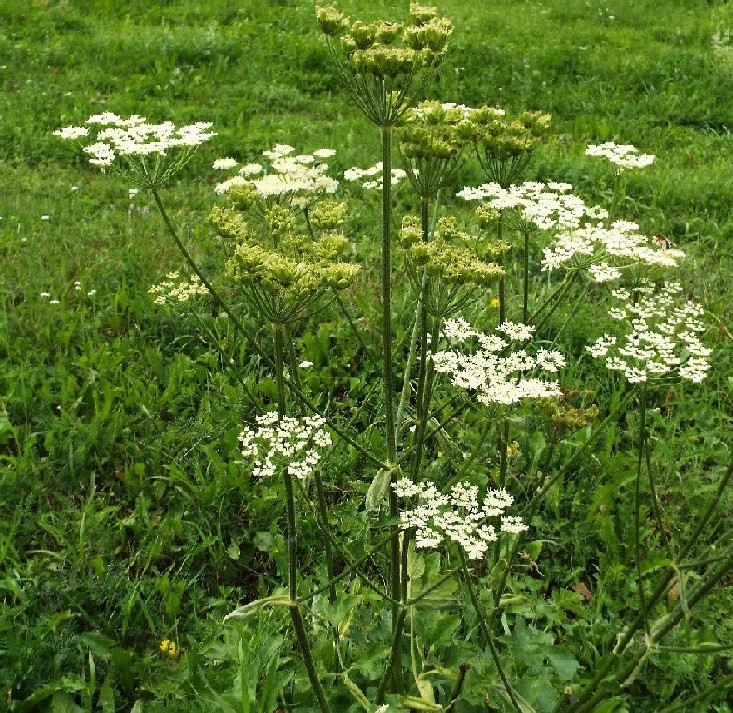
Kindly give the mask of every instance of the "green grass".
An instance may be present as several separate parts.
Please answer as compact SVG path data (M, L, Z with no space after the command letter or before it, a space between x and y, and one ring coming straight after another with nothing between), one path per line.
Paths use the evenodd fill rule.
M284 662L293 655L276 614L263 618L257 630L224 628L220 621L236 604L270 592L284 576L285 545L278 523L283 511L282 486L264 487L242 477L236 449L241 424L274 395L274 381L232 329L204 308L200 317L218 333L226 358L207 344L194 320L154 307L148 288L182 263L148 197L128 198L128 185L89 166L79 153L50 134L61 126L81 124L92 112L140 113L156 121L212 121L220 136L203 148L164 197L203 267L216 271L221 253L204 220L213 202L211 160L228 155L247 163L279 141L307 150L335 147L334 169L374 164L380 139L346 100L317 31L312 4L287 1L57 2L0 0L0 414L0 710L63 710L72 700L90 710L130 710L138 699L150 710L227 710L213 695L234 688L240 639L265 667L282 645ZM701 510L730 454L733 417L733 320L730 307L733 267L733 45L714 50L710 39L719 28L733 30L733 6L718 2L631 0L498 0L484 6L452 0L440 8L456 25L448 58L427 88L426 96L473 105L498 104L512 111L535 108L553 114L551 137L531 164L532 179L568 181L589 201L608 201L612 188L608 170L583 154L587 143L617 140L658 156L654 166L629 176L625 212L649 234L664 233L690 254L679 274L686 290L710 312L707 342L716 349L712 376L696 391L654 395L662 411L653 418L654 457L673 525L682 529ZM508 610L554 635L584 661L635 589L624 552L613 553L631 506L616 500L633 470L633 414L616 427L623 447L605 449L551 495L547 510L534 524L545 543L537 573L514 585L530 604ZM334 309L316 331L295 335L299 353L318 367L307 387L343 419L354 418L368 434L373 422L356 404L373 403L378 371L355 345L342 315ZM670 700L690 695L724 673L726 658L657 654L629 692ZM680 633L680 643L692 642L701 630L730 644L733 597L730 579ZM372 475L354 452L332 464L337 494L365 490ZM374 267L379 207L365 204L354 221L360 235L354 252ZM565 346L580 358L584 338L594 333L592 303L583 306ZM573 373L604 395L618 384L581 361ZM376 291L369 270L353 310L373 317ZM474 442L478 417L465 416L453 455ZM516 429L523 452L516 471L532 465L531 427ZM595 583L592 617L572 591L578 582ZM170 661L157 650L162 639L179 640L184 657ZM404 3L381 2L372 14L406 14ZM305 571L316 571L320 553L304 547ZM517 676L538 673L515 651ZM380 339L372 321L364 333L370 347ZM351 1L338 6L356 16L364 4ZM455 189L481 181L476 168ZM397 195L400 208L414 206L406 192ZM287 666L280 667L281 686L291 685ZM355 510L348 525L356 530L362 514Z

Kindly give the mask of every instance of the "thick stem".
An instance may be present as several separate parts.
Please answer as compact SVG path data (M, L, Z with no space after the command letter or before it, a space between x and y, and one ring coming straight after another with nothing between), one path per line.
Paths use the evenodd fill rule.
M327 702L312 658L310 646L301 614L297 602L297 536L294 494L292 475L286 465L283 471L286 501L288 556L288 588L290 603L289 609L299 648L314 693L322 713L330 713L330 708ZM284 326L280 324L274 324L275 358L277 389L278 415L281 420L286 414L286 400L284 371L285 367Z
M376 701L377 705L383 704L389 682L393 680L397 676L401 677L401 666L398 666L402 650L402 639L405 619L407 611L407 607L399 607L397 617L394 623L393 638L390 656L384 673L379 685L376 696Z
M505 277L503 274L499 280L498 287L499 313L499 323L500 325L506 322L506 284ZM503 234L503 213L500 212L497 224L497 242L501 242ZM505 256L502 260L502 266L506 264L506 259Z
M525 230L524 235L524 259L523 282L523 323L527 325L528 315L528 305L529 283L529 249L530 239L529 230Z
M499 656L493 641L493 637L488 623L485 618L468 570L464 553L461 550L460 554L463 577L465 583L483 636L489 647L490 653L506 691L514 708L518 713L522 713L522 709L517 700L512 687L508 680L505 673Z
M393 340L392 327L391 266L391 159L392 126L382 126L382 157L383 169L382 192L382 254L381 275L383 318L382 328L383 362L383 376L387 461L387 466L391 473L391 486L395 483L399 470L396 466L397 461L394 413L394 377L392 359L392 344ZM400 576L400 555L399 528L396 522L391 527L392 540L390 550L390 584L391 596L394 601L399 601L401 595ZM389 498L390 516L396 521L399 514L398 499L393 487L390 487ZM392 628L395 633L400 614L397 605L392 605Z
M634 531L633 536L638 593L640 611L644 618L644 627L647 634L649 633L647 618L647 609L644 591L644 586L641 565L640 523L641 479L643 456L646 446L646 416L647 394L646 383L641 388L639 411L639 435L637 465L634 498Z

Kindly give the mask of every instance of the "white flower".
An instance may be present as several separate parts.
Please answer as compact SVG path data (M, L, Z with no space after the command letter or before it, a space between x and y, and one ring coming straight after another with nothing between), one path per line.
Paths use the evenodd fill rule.
M290 474L302 480L307 478L320 461L319 450L333 444L330 435L325 429L325 419L319 416L298 418L284 416L280 419L275 411L256 417L257 428L245 427L240 435L241 452L244 458L256 458L252 473L257 477L273 477L278 468L286 467Z
M182 303L186 302L196 296L208 295L208 290L198 277L194 275L187 279L180 280L180 275L176 270L165 275L167 279L159 284L151 286L148 292L156 295L155 304L162 305Z
M708 357L713 353L700 342L699 334L706 328L698 318L702 312L702 307L694 302L679 303L681 287L678 283L668 283L658 291L650 287L638 288L636 298L626 290L616 290L612 295L622 303L620 307L610 309L609 314L627 330L619 336L605 334L585 349L595 358L605 358L605 364L608 369L621 372L631 383L643 383L650 379L677 371L682 379L698 382L704 379L709 368Z
M637 149L632 145L619 145L612 142L608 142L600 145L589 145L586 150L586 155L606 158L613 163L621 168L621 170L629 168L641 168L650 165L655 160L655 156L647 154L639 154Z
M88 135L90 131L85 127L79 127L69 126L54 131L53 134L63 139L69 140L78 139Z
M299 368L300 368L304 369L313 366L313 362L306 360L305 360L298 364Z
M218 159L213 163L212 168L215 170L226 170L231 169L237 166L238 162L234 158L228 157Z
M400 524L403 529L415 528L415 543L417 548L435 548L446 540L459 544L466 552L470 559L481 559L486 553L490 544L498 539L497 528L501 532L520 532L528 528L519 518L505 515L503 511L513 503L513 497L504 489L495 490L489 489L481 502L478 487L467 482L460 482L453 486L447 495L440 492L432 482L415 483L406 477L393 484L393 489L399 497L409 498L416 497L417 501L413 507L400 513ZM499 522L491 525L487 520L500 518Z
M578 197L567 192L573 187L565 183L552 183L526 182L520 185L512 185L505 189L497 183L487 183L475 188L465 188L456 195L467 200L481 200L496 210L517 209L524 220L529 221L542 230L578 228L588 222L601 220L607 217L607 211L597 206L589 207Z
M475 337L480 347L475 353L468 354L453 350L438 351L432 358L435 372L449 374L453 386L476 392L477 400L486 404L499 403L507 405L513 404L525 398L542 398L560 395L559 384L534 377L530 373L540 370L555 373L565 365L565 358L558 352L541 348L535 357L522 350L504 353L509 345L507 341L495 335L489 335L474 331L466 321L459 318L455 320L447 320L444 335L452 340L462 342ZM498 327L512 340L523 341L531 337L533 327L507 322Z
M362 187L368 190L375 189L381 189L383 185L383 162L379 162L371 167L366 169L362 169L354 167L346 170L343 175L345 180L350 181L360 181L364 178L374 179L360 183ZM395 185L405 178L407 174L403 169L396 168L391 170L391 185Z
M264 169L259 163L251 163L243 166L238 172L240 176L247 176L258 175L262 173Z

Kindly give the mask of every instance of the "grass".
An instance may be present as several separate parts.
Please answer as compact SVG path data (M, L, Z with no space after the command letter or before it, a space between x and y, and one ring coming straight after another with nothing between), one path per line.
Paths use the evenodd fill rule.
M201 264L213 270L219 253L204 219L212 205L212 158L229 155L247 163L279 141L309 150L336 147L335 169L374 164L379 138L347 102L320 42L310 3L250 1L236 9L230 2L0 2L0 168L4 177L0 213L0 606L0 691L0 710L124 710L144 701L146 709L227 710L244 648L257 654L263 669L292 655L276 616L263 617L257 631L222 628L221 619L236 603L269 593L284 574L286 546L277 523L283 513L282 492L243 480L235 453L239 431L256 406L273 398L275 383L232 329L210 319L226 357L209 346L191 319L155 308L147 288L181 263L152 205L116 177L102 176L50 132L100 111L145 115L157 121L212 121L219 133L166 192L166 200ZM656 395L662 411L653 417L654 455L671 515L683 524L699 512L729 457L733 416L733 324L730 307L733 267L733 138L733 44L712 45L715 32L733 29L733 8L726 3L667 0L661 13L657 1L498 0L483 9L452 0L440 6L456 27L448 58L425 95L472 105L497 103L512 111L537 108L553 114L551 138L532 162L533 179L569 181L580 194L599 201L611 197L609 172L583 154L586 143L617 140L658 156L655 165L629 177L625 213L649 234L663 233L690 254L679 275L686 289L711 315L707 339L716 350L714 371L700 390ZM541 577L515 586L530 604L507 611L554 632L579 658L592 656L593 641L634 590L624 552L615 552L630 509L615 502L632 473L633 414L617 428L627 448L609 448L551 494L548 509L534 525L546 540ZM357 405L378 374L352 339L343 316L334 311L315 332L296 335L298 349L319 368L308 387L342 415L372 425ZM642 695L656 684L660 700L694 692L719 675L726 659L659 654L631 691ZM680 638L730 642L732 595L729 580ZM378 209L364 206L358 220L358 255L374 266ZM339 489L364 491L365 464L353 452L340 459ZM597 581L593 606L599 617L588 621L573 587ZM593 325L590 304L579 311L575 350ZM179 661L157 650L162 639L177 640L185 654ZM549 555L552 543L572 542L578 559ZM523 433L520 469L530 465L536 442ZM472 443L478 423L466 415L460 446ZM281 689L293 685L287 666L272 668ZM539 663L514 651L520 677ZM381 2L373 15L404 12L403 4ZM372 315L370 274L360 304ZM594 385L608 394L618 385L608 376ZM361 3L341 2L343 11L360 14ZM304 558L315 571L318 554L305 548ZM411 207L411 199L400 193L399 207ZM556 603L550 622L544 601ZM680 491L690 497L673 506ZM222 369L230 358L239 369Z

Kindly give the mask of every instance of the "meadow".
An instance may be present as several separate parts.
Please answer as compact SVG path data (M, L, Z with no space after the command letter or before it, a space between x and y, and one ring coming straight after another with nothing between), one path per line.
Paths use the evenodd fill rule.
M718 0L496 0L490 3L441 2L437 11L453 24L444 53L414 75L420 100L502 108L533 137L520 178L577 196L636 227L652 251L650 270L603 255L612 278L597 280L582 256L550 272L540 268L564 230L542 231L512 208L483 211L457 193L489 182L494 137L462 136L471 114L434 109L447 140L439 187L415 194L436 153L419 154L420 134L404 130L406 105L387 131L360 111L349 91L351 65L332 54L312 3L284 0L125 2L66 0L0 0L0 582L0 711L334 711L703 712L733 711L733 552L730 527L733 429L733 6ZM180 126L209 121L213 135L162 183L94 166L79 146L52 133L106 112ZM694 307L700 346L686 331L677 362L660 376L611 366L587 348L641 310L662 323L676 313L671 302ZM269 169L289 153L340 182L333 195L313 190L313 204L215 189L234 172L212 168L216 160ZM547 390L510 403L467 377L520 347ZM297 448L309 448L308 472L298 479L292 449L275 455L270 478L258 458L275 440L262 417L271 413L280 425L321 414ZM419 170L380 194L343 175L386 158L384 137L394 132L393 167ZM338 0L337 8L353 19L410 21L406 2ZM587 145L631 144L655 161L627 171L586 152ZM450 507L476 526L467 536L439 524ZM171 294L198 271L210 284L185 300ZM485 347L506 320L533 324L532 335L507 326L500 347ZM482 362L463 359L473 339L485 346ZM279 254L309 266L292 278ZM700 352L710 364L700 373L684 369ZM418 497L436 505L431 517L416 514ZM517 128L493 114L491 127ZM626 288L623 309L611 293ZM481 522L470 499L482 498Z

